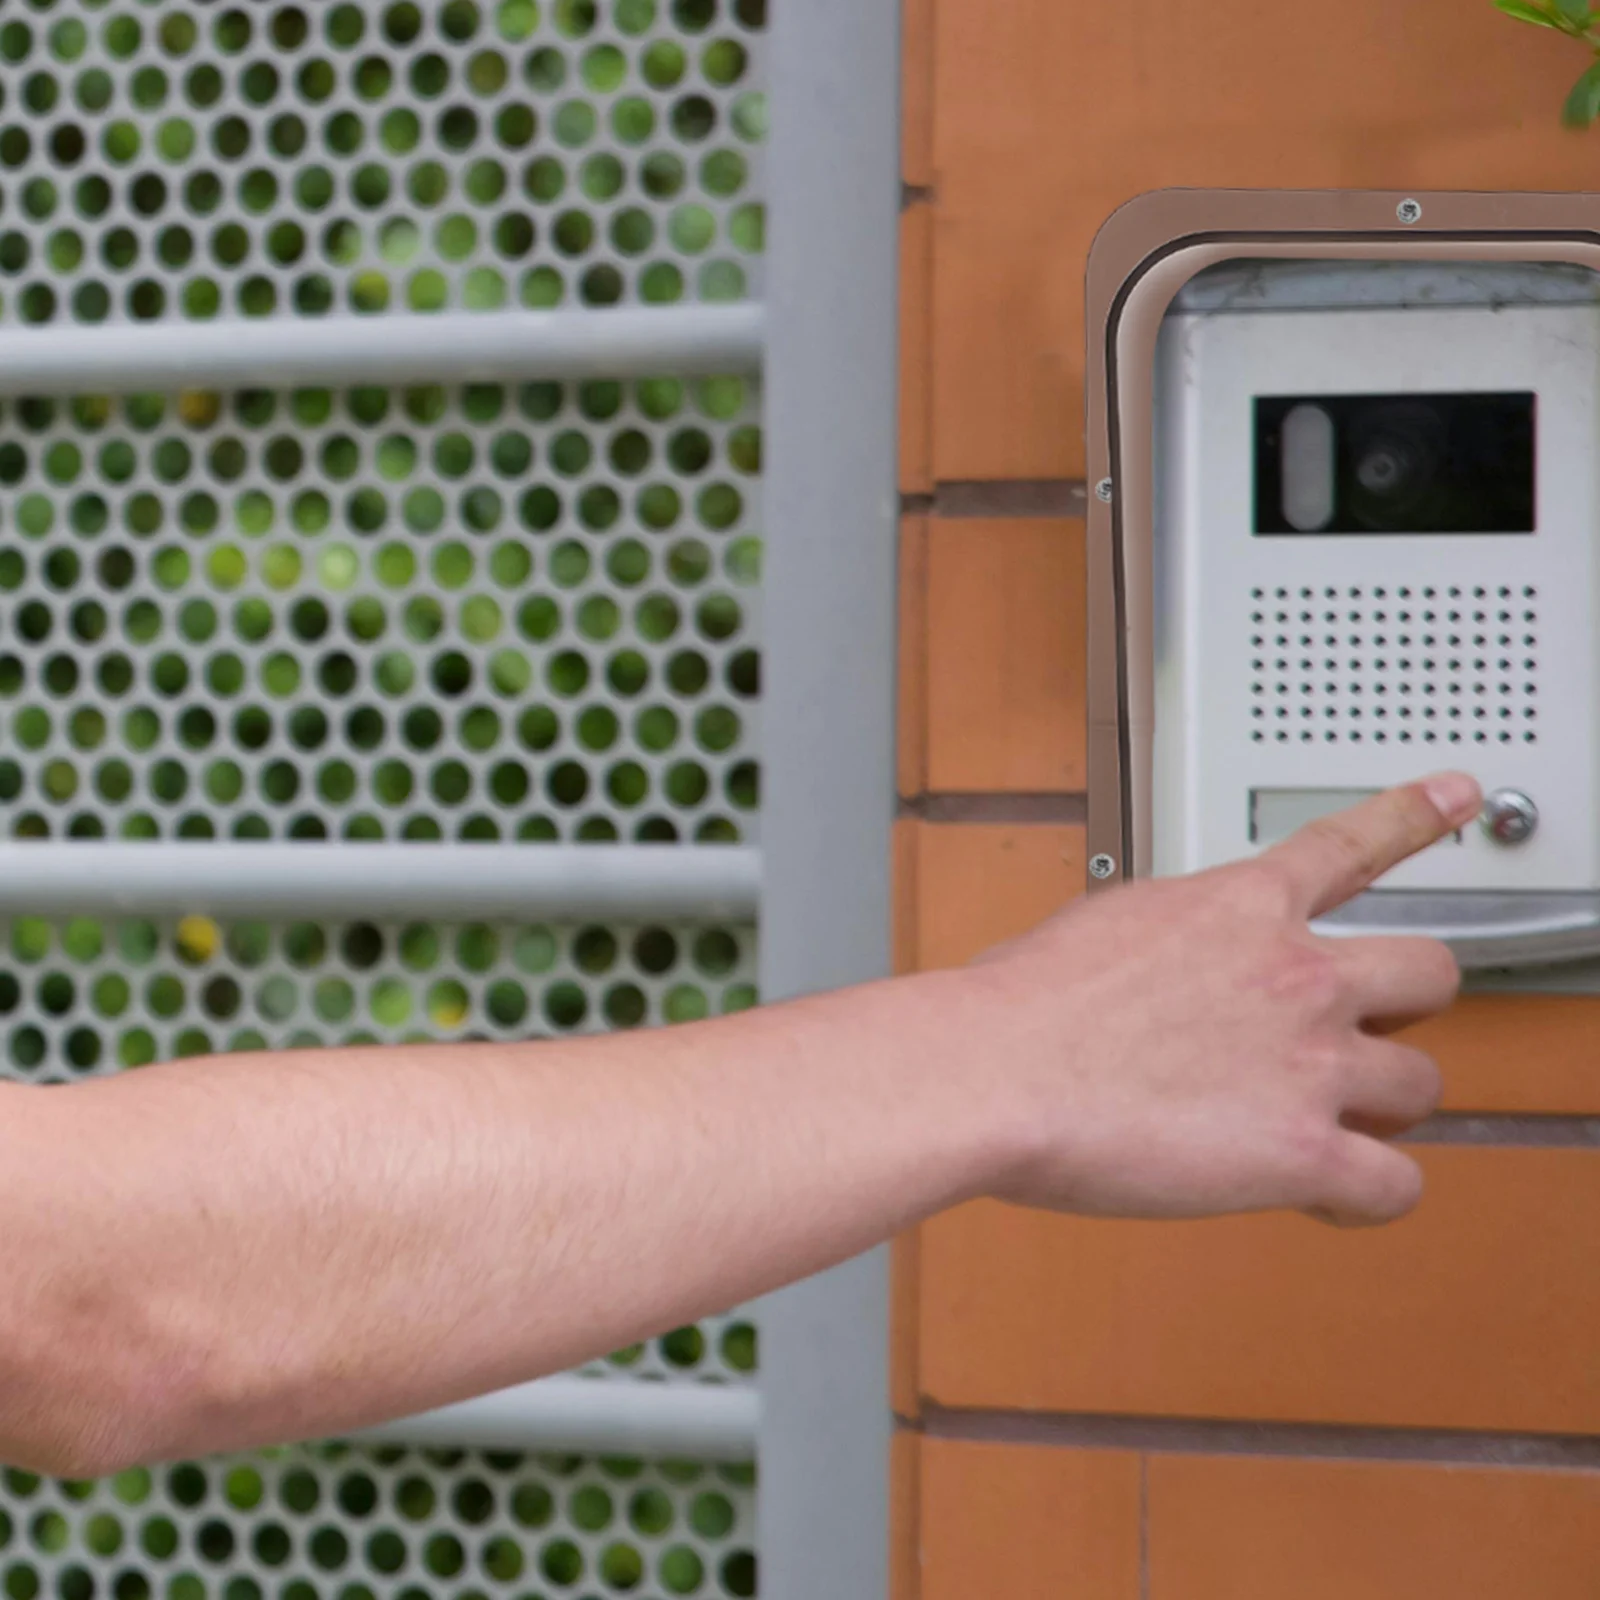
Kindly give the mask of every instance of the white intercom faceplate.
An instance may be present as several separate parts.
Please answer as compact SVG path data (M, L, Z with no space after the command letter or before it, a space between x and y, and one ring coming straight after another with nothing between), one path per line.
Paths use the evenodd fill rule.
M1165 321L1158 345L1155 394L1155 620L1154 871L1180 873L1247 856L1302 814L1445 767L1468 770L1489 790L1513 788L1533 798L1540 816L1533 836L1508 848L1473 826L1393 872L1384 888L1538 892L1600 889L1600 303L1185 310L1181 300ZM1410 395L1524 393L1534 396L1533 530L1518 532L1312 532L1264 536L1256 531L1256 402L1263 397Z

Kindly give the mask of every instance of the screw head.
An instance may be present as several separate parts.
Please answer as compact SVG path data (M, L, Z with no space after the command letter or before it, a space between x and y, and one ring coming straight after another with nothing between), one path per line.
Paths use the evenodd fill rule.
M1537 829L1539 818L1537 806L1528 795L1516 789L1501 789L1493 792L1486 799L1480 818L1483 829L1494 843L1507 846L1519 844L1530 838Z
M1092 877L1102 881L1111 877L1116 869L1116 864L1112 856L1103 852L1092 857L1089 863L1089 871Z
M1420 202L1410 197L1401 201L1396 208L1396 214L1399 221L1406 225L1413 225L1421 219L1422 209Z
M1100 480L1095 486L1094 492L1097 498L1104 503L1110 503L1113 498L1113 480L1108 477Z

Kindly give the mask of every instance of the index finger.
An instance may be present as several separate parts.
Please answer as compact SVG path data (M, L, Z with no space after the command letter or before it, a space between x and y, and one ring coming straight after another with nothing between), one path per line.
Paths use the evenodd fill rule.
M1401 862L1463 826L1476 815L1483 801L1478 783L1463 773L1443 773L1412 785L1392 789L1341 812L1314 821L1263 854L1290 878L1298 907L1311 920L1345 903Z

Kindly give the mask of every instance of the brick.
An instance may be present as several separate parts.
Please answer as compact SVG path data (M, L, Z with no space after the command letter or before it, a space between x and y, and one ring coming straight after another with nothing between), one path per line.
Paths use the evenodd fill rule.
M919 940L917 922L918 915L917 870L919 851L919 825L911 819L897 819L891 833L891 871L892 881L891 914L892 967L896 976L917 971Z
M920 1441L914 1433L901 1431L893 1437L890 1454L890 1497L889 1516L890 1564L888 1600L919 1600L920 1579L919 1542L920 1478Z
M918 1352L920 1340L920 1232L912 1228L892 1242L890 1256L890 1407L897 1416L910 1420L917 1418L920 1408L920 1385Z
M933 162L938 184L934 279L934 474L939 480L1082 477L1083 267L1094 233L1115 208L1140 192L1169 187L1393 188L1575 190L1594 187L1595 146L1559 127L1558 109L1586 57L1571 42L1510 21L1476 0L1345 0L1316 14L1314 59L1290 60L1281 26L1253 0L1222 0L1150 14L1138 7L1039 0L939 0L935 21Z
M1239 1600L1246 1596L1292 1595L1295 1600L1416 1600L1425 1595L1460 1600L1593 1600L1600 1582L1600 1474L1371 1463L1173 1456L1149 1462L1149 1600Z
M1083 523L1064 520L935 521L929 525L927 564L927 780L930 791L1051 793L1080 791L1084 784L1085 569Z
M902 797L911 798L924 793L927 781L927 518L914 516L902 519L898 555L899 612L898 629L897 789Z
M902 179L906 185L927 189L934 181L932 149L933 127L933 57L935 22L935 0L901 0L902 29L901 94L902 129Z
M1433 1053L1444 1071L1446 1110L1535 1114L1600 1114L1600 997L1547 995L1471 995L1462 997L1446 1015L1407 1031L1408 1040Z
M1073 826L910 823L909 870L915 873L915 944L905 955L920 970L961 966L991 946L1037 926L1081 891L1084 878L1083 829Z
M1095 1222L980 1204L937 1219L922 1231L920 1367L925 1399L941 1406L1562 1433L1600 1432L1600 1365L1593 1346L1600 1321L1600 1253L1595 1246L1595 1217L1600 1214L1600 1153L1583 1150L1422 1148L1429 1189L1418 1212L1400 1224L1376 1230L1332 1230L1295 1216L1260 1216L1185 1224Z
M1013 1600L1140 1600L1140 1460L1134 1453L1082 1452L929 1439L922 1442L919 1532L922 1562L920 1600L973 1600L990 1596Z
M899 484L903 493L926 495L934 489L932 462L932 277L933 211L927 203L915 203L901 214L899 240Z

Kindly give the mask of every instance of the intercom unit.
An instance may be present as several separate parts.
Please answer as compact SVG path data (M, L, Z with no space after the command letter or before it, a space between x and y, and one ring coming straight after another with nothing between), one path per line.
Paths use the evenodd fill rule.
M1090 261L1090 854L1094 881L1185 872L1240 858L1365 795L1444 767L1471 771L1488 796L1479 822L1412 859L1324 922L1324 932L1423 931L1445 937L1473 968L1542 966L1600 955L1600 202L1574 196L1177 193L1137 200L1106 224Z

